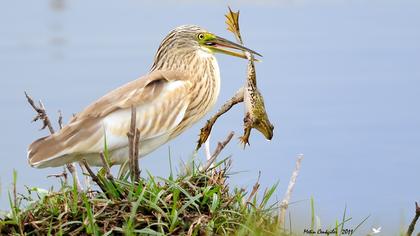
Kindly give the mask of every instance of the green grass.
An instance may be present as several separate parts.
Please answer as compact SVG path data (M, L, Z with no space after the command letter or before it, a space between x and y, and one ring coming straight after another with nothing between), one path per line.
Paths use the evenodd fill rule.
M182 166L180 173L174 173L172 169L172 163L169 156L170 168L170 174L168 178L157 177L149 173L143 173L143 177L137 182L130 181L130 172L120 170L117 177L112 176L106 168L102 168L92 177L97 177L100 187L93 191L79 191L75 184L69 185L66 179L60 179L61 186L58 191L42 189L28 186L25 194L16 193L17 177L17 172L13 170L13 188L9 195L10 211L5 215L0 217L0 235L186 235L302 235L302 230L293 233L291 214L289 210L289 226L280 225L278 203L272 199L278 184L259 192L259 183L256 183L250 193L240 188L231 188L227 182L230 175L231 160L227 158L219 162L213 167L205 171L200 170L200 165L195 164L194 160ZM324 227L329 230L335 229L334 235L340 235L346 223L352 219L347 217L347 207L345 207L341 221L337 220L334 224ZM310 198L310 229L316 231L322 227L316 219L314 197ZM367 219L366 217L354 230L353 234ZM104 155L105 162L108 163L107 150Z
M176 176L172 172L168 178L155 177L149 174L137 183L132 183L126 174L114 179L107 178L104 169L99 170L97 176L105 187L105 191L96 191L92 193L78 192L76 186L69 186L63 181L59 191L47 191L36 188L28 188L26 194L16 194L15 190L9 195L11 210L7 215L0 219L0 234L17 235L77 235L81 234L96 235L134 235L138 234L161 235L285 235L279 228L277 216L277 204L270 204L270 199L275 191L277 185L266 190L259 196L245 192L245 190L236 188L230 189L226 181L229 176L229 166L224 160L215 167L203 173L194 163L188 164L183 171ZM14 171L14 189L16 189L17 175Z

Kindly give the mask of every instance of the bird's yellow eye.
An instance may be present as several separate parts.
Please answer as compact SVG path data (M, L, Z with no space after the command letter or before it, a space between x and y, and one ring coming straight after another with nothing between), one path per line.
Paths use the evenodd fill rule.
M199 33L197 36L197 37L199 40L203 40L204 38L204 34L203 33Z

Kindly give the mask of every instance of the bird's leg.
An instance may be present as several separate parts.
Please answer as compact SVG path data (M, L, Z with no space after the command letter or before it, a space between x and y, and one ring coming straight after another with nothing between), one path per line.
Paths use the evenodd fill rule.
M209 133L209 135L205 143L204 144L204 148L206 149L204 149L206 157L207 162L208 161L211 159L210 146L210 140L211 136ZM213 167L213 163L212 163L210 167Z
M72 176L73 181L76 186L78 191L83 191L83 189L80 183L80 182L76 168L76 165L73 163L70 163L66 164L66 166Z
M84 186L85 184L87 194L89 198L93 197L92 190L91 177L88 176L90 176L89 173L84 165L81 164L81 162L79 162L79 165L82 171L82 173L84 177Z
M205 153L207 161L211 158L210 147L210 140L211 136L209 133L209 135L205 143L204 142Z

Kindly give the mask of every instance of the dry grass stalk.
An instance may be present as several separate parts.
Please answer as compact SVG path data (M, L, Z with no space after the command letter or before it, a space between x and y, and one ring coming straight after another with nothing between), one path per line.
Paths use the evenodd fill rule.
M87 159L84 159L80 162L82 163L84 167L87 171L89 175L92 179L100 188L105 194L107 192L106 189L106 188L100 180L92 170L86 160Z
M189 228L188 233L187 231L187 236L197 235L195 233L196 228L201 226L203 219L207 218L206 217L205 215L198 217L191 225ZM200 232L199 230L198 232ZM205 233L204 231L203 233Z
M247 200L246 203L250 203L252 199L258 191L258 190L260 186L259 182L261 175L261 171L259 171L258 178L256 182L253 187L252 191Z
M288 187L284 197L281 203L280 204L280 212L278 216L279 224L281 226L283 226L285 221L286 213L291 197L296 181L298 175L301 167L301 162L303 158L303 154L299 154L296 163L295 170L294 170L290 179Z

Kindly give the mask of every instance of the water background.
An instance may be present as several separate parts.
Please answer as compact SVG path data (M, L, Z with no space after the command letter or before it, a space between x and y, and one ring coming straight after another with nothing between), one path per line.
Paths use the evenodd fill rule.
M420 147L420 3L416 1L305 1L243 1L203 3L194 1L169 2L117 1L16 1L0 1L0 121L2 134L0 138L0 209L8 209L7 192L10 188L12 170L17 169L19 190L23 190L25 185L47 188L58 181L46 179L46 175L57 173L62 169L32 169L26 163L26 148L31 141L48 133L38 131L40 124L29 123L34 114L22 95L24 90L44 102L53 119L57 117L56 112L61 109L66 119L108 91L146 73L161 39L173 28L182 24L197 24L221 36L234 39L225 29L224 16L227 4L241 11L241 27L246 45L264 55L263 62L257 65L259 87L265 97L267 109L276 129L271 143L255 132L251 137L251 147L243 151L235 139L221 155L233 155L234 171L242 171L231 178L231 184L251 188L261 170L261 184L264 189L279 181L277 199L282 199L298 153L306 154L293 196L293 201L300 201L290 206L294 231L299 233L310 226L310 197L314 196L316 212L323 226L331 226L341 219L345 205L353 219L347 226L353 228L366 216L371 215L360 233L367 234L371 227L381 227L385 235L396 234L403 224L405 229L414 214L414 201L420 201ZM199 129L204 123L204 119L187 132L141 161L141 166L156 175L168 176L168 146L174 163L191 156ZM217 108L243 84L246 73L246 61L226 56L218 55L223 85ZM216 124L212 138L212 147L232 129L239 135L242 131L243 106L238 106Z

